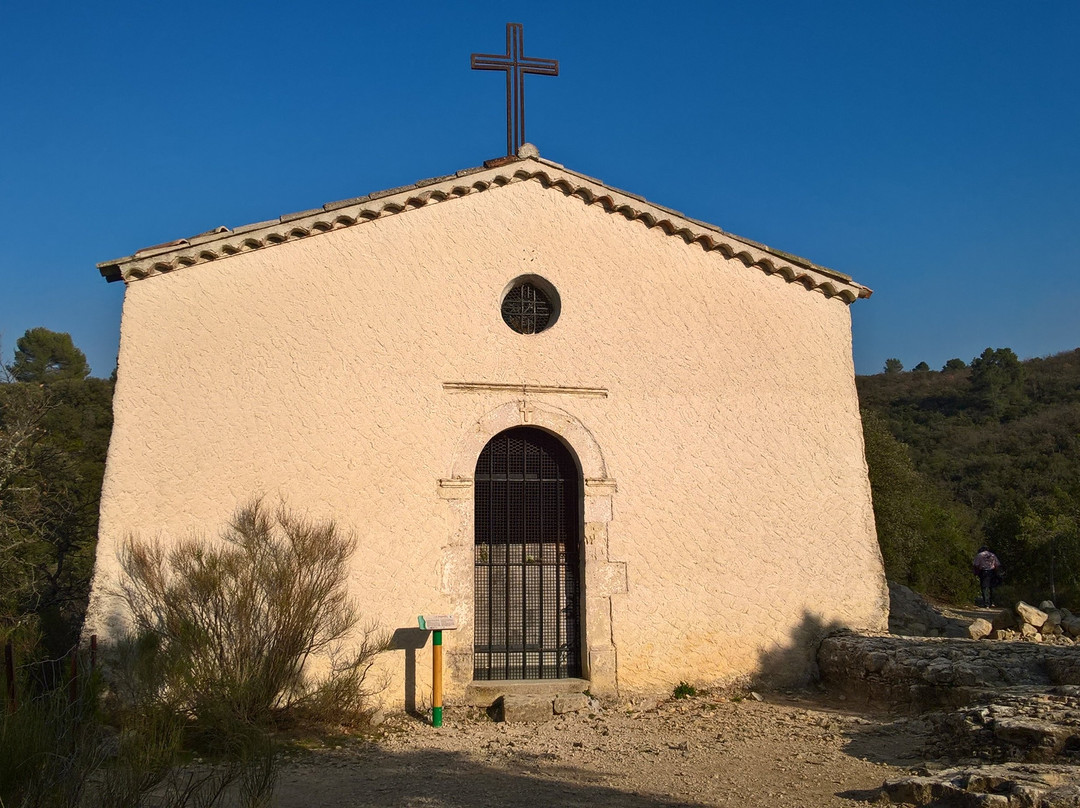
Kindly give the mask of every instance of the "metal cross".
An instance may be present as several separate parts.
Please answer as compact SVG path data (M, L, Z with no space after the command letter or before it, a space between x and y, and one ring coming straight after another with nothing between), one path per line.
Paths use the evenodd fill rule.
M558 76L558 60L527 57L523 56L523 26L519 23L507 23L506 28L506 54L471 54L471 68L481 70L502 70L506 72L507 114L507 147L509 156L515 156L525 139L524 73Z

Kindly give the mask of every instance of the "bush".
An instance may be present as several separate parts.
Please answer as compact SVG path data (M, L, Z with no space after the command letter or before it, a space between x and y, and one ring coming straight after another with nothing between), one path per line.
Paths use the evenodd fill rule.
M182 766L181 725L176 716L163 710L129 713L121 731L116 735L95 719L96 686L89 687L72 703L63 688L23 701L15 712L0 714L0 804L6 808L129 808L150 804L162 808L211 807L229 795L229 804L241 808L262 808L269 805L277 775L273 746L266 737L252 738L232 748L229 761L214 767L186 768Z
M673 690L673 698L679 700L697 696L699 691L692 685L682 680Z
M20 692L18 709L13 712L4 711L0 719L0 804L6 808L38 806L77 806L88 778L102 763L104 755L97 737L97 725L92 719L92 698L81 698L70 704L65 688L32 697L27 691Z
M368 676L377 654L386 647L386 640L370 628L360 632L359 642L346 652L344 642L358 633L359 617L346 592L348 561L355 547L355 538L339 531L333 521L317 522L291 514L283 505L271 513L258 498L239 508L218 543L188 539L165 551L160 545L128 540L120 554L124 575L120 593L132 616L136 634L126 641L133 650L127 683L130 697L162 704L218 737L229 737L288 718L308 718L346 723L361 718L370 692ZM311 677L307 663L316 655L328 661L322 678Z

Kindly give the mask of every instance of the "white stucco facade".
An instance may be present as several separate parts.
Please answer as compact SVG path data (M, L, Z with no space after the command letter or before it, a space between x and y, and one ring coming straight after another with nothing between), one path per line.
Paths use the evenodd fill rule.
M216 533L240 503L257 493L340 524L359 536L350 584L364 614L389 630L414 626L420 613L453 613L462 628L445 634L450 703L471 681L473 606L473 469L486 441L507 427L531 424L558 435L580 464L584 497L582 571L584 675L599 694L669 691L680 680L704 684L758 672L824 625L883 629L888 600L874 526L854 381L848 304L869 291L840 275L694 222L533 156L394 192L148 250L103 266L103 272L126 282L113 431L104 485L89 629L105 633L118 605L106 595L117 573L116 550L126 535L165 539ZM562 310L554 327L535 335L516 334L500 317L500 297L514 277L537 274L558 289ZM390 704L405 699L403 652L389 652L383 661ZM795 653L786 664L794 676L807 657ZM426 687L426 663L420 662L418 688Z

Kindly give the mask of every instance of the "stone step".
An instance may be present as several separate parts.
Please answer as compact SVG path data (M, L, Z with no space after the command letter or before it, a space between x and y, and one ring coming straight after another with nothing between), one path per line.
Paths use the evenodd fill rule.
M552 702L557 695L565 694L584 693L589 689L590 684L589 680L577 678L561 679L474 681L466 689L463 701L465 705L488 708L494 705L505 696L528 696L549 697Z

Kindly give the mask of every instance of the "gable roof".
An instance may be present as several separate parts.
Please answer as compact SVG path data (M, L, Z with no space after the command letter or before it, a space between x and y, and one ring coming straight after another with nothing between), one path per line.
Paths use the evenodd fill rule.
M525 144L517 155L487 161L481 166L360 197L325 204L320 208L283 215L279 218L230 229L222 226L196 236L140 249L130 256L98 263L99 272L110 282L122 280L127 283L171 272L185 267L357 225L432 204L523 181L533 181L608 211L662 230L668 235L739 260L748 267L755 267L848 303L871 296L872 290L853 281L851 277L796 256L726 232L712 224L692 219L681 213L541 158L532 144Z

